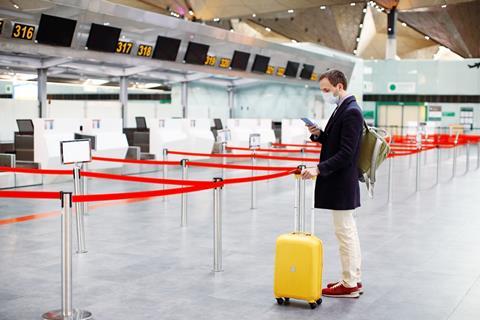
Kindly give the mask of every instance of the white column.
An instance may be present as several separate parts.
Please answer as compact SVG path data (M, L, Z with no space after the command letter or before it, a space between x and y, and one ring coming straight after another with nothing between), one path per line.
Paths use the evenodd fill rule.
M47 113L47 70L46 68L44 69L37 69L37 75L38 97L38 116L41 118L45 118L48 116Z
M123 122L123 127L125 128L127 127L128 117L128 85L129 85L127 76L120 76L119 87L120 90L119 93L119 98L121 105L121 110Z
M233 118L234 104L234 86L229 86L228 88L227 86L228 98L229 118Z

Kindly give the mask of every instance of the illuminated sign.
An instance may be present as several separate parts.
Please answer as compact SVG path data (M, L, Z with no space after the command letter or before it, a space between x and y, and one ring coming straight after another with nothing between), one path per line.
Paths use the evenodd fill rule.
M133 43L131 42L118 41L115 51L117 53L126 54L130 54L133 47Z
M279 67L278 66L276 75L279 76L284 76L285 70L285 68L283 67Z
M216 62L216 57L214 56L210 56L208 54L204 64L207 65L211 66L215 66Z
M318 74L316 73L312 73L312 75L310 79L310 80L315 81L319 80L318 79Z
M28 40L32 40L35 31L35 27L33 26L26 25L17 23L15 23L13 27L12 34L12 38Z
M148 45L144 45L142 44L138 46L137 56L145 57L149 57L151 56L153 51L153 47Z
M231 63L231 60L227 58L221 58L220 60L219 67L224 68L229 68Z

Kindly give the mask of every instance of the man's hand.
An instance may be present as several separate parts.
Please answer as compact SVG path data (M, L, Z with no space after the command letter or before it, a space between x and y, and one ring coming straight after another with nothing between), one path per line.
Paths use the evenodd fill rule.
M306 125L307 126L310 133L314 135L319 136L320 134L320 129L318 127L314 126L310 126Z
M311 167L303 169L301 173L302 179L310 179L319 175L320 172L319 171L318 167Z

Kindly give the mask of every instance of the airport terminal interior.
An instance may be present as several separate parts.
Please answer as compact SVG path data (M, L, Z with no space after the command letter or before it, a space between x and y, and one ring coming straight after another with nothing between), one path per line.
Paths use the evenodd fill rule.
M0 0L0 320L234 319L417 320L480 320L480 172L480 0L238 0ZM361 205L353 211L338 203L359 186ZM352 112L364 117L355 137L350 134ZM358 234L359 244L347 244L338 228ZM337 221L347 211L358 231ZM340 183L352 167L353 188ZM321 132L312 141L310 130Z

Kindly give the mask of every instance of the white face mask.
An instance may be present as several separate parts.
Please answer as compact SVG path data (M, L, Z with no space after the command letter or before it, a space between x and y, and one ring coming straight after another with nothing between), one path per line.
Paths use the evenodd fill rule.
M333 104L338 105L340 98L339 100L339 96L334 96L333 92L331 91L326 93L325 92L321 92L323 97L324 101L330 104Z

